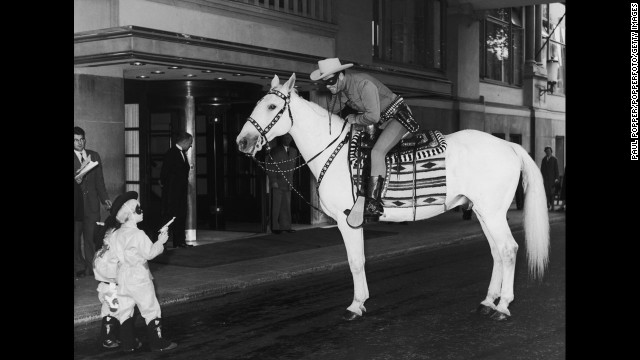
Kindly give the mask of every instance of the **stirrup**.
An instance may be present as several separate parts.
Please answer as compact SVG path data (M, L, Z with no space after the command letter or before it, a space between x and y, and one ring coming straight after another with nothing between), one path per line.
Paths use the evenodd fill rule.
M359 195L356 200L353 206L350 210L348 209L343 212L347 215L347 224L351 227L355 229L361 228L364 223L364 213L365 197L360 195Z

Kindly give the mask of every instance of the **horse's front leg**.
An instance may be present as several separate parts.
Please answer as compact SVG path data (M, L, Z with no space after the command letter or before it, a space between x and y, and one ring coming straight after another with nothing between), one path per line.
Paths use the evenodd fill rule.
M361 317L366 310L363 303L369 298L369 293L364 266L365 262L363 232L362 228L358 229L351 228L346 222L346 216L343 221L338 221L338 227L341 232L347 252L348 260L353 279L354 287L354 295L352 303L347 309L342 318L350 321Z

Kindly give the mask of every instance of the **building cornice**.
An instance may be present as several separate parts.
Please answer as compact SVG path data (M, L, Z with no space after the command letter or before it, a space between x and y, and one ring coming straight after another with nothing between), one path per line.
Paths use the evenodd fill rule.
M136 39L150 40L156 42L165 42L250 55L294 62L304 67L308 71L302 71L298 68L299 77L308 77L317 66L317 62L324 57L239 43L129 25L121 27L74 33L74 45L77 49L81 48L86 44L105 42L97 48L109 48L105 44L121 41L121 46L117 50L106 52L97 52L93 49L84 55L82 51L76 51L74 58L74 66L95 66L123 64L135 60L207 68L211 67L236 71L247 71L262 74L280 74L281 69L275 69L271 66L267 68L238 64L167 54L153 53L139 49ZM354 63L353 70L393 77L397 79L406 79L429 82L435 86L450 86L452 82L441 75L400 69L384 66L376 66ZM391 87L403 93L430 94L450 96L446 91L434 91L427 89L423 86L392 86ZM126 47L122 41L126 40Z
M224 0L146 0L158 3L195 10L197 11L236 17L237 18L256 22L256 21L281 27L288 25L298 31L307 32L327 36L335 36L339 29L337 25L329 22L317 20L310 17L280 11L271 9L261 6L234 1Z

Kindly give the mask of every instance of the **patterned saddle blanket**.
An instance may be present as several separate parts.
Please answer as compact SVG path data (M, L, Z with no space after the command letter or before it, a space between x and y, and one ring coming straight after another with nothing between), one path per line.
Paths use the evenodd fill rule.
M414 208L423 206L444 205L446 194L445 152L447 145L442 133L436 130L423 130L413 135L411 139L403 140L388 152L385 159L386 167L386 173L381 198L384 208ZM363 130L354 134L349 145L349 160L352 176L352 184L359 189L365 186L363 174L369 174L371 148L360 146L363 141L363 137L367 137Z

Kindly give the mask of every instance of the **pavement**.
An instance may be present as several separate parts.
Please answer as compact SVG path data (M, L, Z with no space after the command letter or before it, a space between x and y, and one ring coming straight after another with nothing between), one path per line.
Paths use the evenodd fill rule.
M150 262L157 296L161 307L217 296L255 286L286 280L296 276L339 269L349 271L345 246L341 244L270 256L206 267L197 268L171 265L158 266ZM462 212L449 211L433 218L409 223L378 223L365 225L365 234L369 229L394 233L389 235L365 240L365 255L368 262L432 250L440 247L477 241L486 241L475 213L471 220L462 220ZM100 320L100 303L97 296L98 281L91 277L84 277L75 281L74 298L74 326L86 325ZM246 233L244 237L224 237L216 241L232 241L243 238L242 245L248 249L239 248L238 251L257 251L256 246L264 246L265 242L256 240L254 245L251 240L265 234ZM508 222L513 233L523 231L522 210L517 210L514 202L507 214ZM295 225L296 233L300 241L305 241L305 232L310 228L328 226ZM551 224L565 221L565 212L549 211L549 219ZM180 251L185 249L177 248L164 251ZM204 240L199 246L206 244Z

